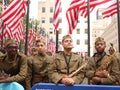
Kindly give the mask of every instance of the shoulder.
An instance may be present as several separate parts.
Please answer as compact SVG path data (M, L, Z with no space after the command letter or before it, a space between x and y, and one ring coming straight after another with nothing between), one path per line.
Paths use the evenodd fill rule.
M27 57L24 53L18 52L18 56Z
M0 61L4 60L7 55L8 54L0 54Z
M60 52L56 52L54 55L54 57L57 57L63 55L63 51L58 51Z

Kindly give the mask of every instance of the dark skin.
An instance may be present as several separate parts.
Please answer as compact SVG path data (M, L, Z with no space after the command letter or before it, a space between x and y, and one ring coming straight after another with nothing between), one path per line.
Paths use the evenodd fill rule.
M92 83L95 84L100 83L101 82L101 78L106 78L108 75L108 71L104 70L100 70L102 71L96 71L94 75L94 77L92 77ZM95 48L98 54L102 54L104 51L106 47L106 45L104 41L97 41L95 44Z
M11 58L9 60L11 61L12 59L13 61L16 56L18 47L17 44L10 44L6 46L6 53L7 51L8 58ZM6 82L6 78L9 77L10 77L10 75L4 74L4 75L0 77L0 82Z

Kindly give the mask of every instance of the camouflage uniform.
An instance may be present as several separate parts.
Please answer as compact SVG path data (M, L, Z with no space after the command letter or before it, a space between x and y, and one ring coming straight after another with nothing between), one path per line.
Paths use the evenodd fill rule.
M67 67L64 56L63 57L63 52L60 52L55 55L54 56L53 64L52 62L49 68L50 70L49 69L49 74L48 74L52 82L56 83L60 83L60 81L64 75L69 75L75 71L82 65L83 61L79 56L79 55L73 53L71 54L71 58L69 64L69 74L67 74ZM76 84L82 83L82 82L84 78L84 71L82 68L82 70L72 77ZM68 57L66 54L67 58L69 58L69 54Z
M48 70L48 66L50 62L51 64L52 57L47 55L48 54L42 55L37 54L37 55L30 57L29 56L28 63L28 74L26 80L27 85L26 86L26 90L29 90L34 84L42 82L46 83L50 82L48 76L47 77L48 73L47 74Z

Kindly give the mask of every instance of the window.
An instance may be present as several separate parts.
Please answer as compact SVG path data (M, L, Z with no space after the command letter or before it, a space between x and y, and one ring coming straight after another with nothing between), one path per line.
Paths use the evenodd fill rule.
M53 23L53 19L51 17L49 21L51 23Z
M60 8L60 12L62 12L62 8Z
M80 41L81 40L77 39L76 44L79 45L80 45Z
M89 33L88 32L88 29L85 29L85 34Z
M77 34L80 34L80 29L77 29Z
M45 7L42 7L42 13L45 13Z
M86 23L89 21L85 20L85 24Z
M62 28L59 28L59 34L62 34Z
M53 34L53 28L50 28L49 30L49 34Z
M53 31L49 31L49 34L53 34Z
M50 13L53 13L53 7L50 7Z
M60 17L59 22L62 23L62 18L61 19Z
M88 45L88 40L85 40L85 45Z
M45 18L43 16L41 23L45 23Z

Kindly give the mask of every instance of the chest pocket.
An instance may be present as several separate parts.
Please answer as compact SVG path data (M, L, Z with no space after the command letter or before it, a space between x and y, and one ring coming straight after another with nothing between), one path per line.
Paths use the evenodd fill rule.
M4 73L10 74L12 76L18 74L19 70L20 72L20 68L21 62L20 61L21 57L19 56L18 56L16 61L12 63L10 64L12 65L8 64L10 65L8 69L4 71L6 72Z

